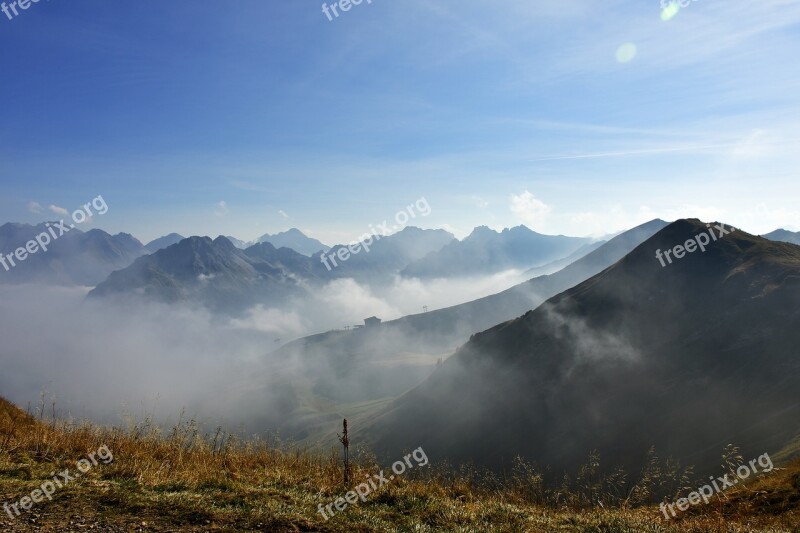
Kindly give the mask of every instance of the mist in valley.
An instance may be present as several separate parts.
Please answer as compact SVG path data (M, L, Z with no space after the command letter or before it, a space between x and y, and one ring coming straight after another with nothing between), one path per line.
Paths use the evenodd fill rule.
M151 417L165 429L177 421L181 412L200 421L207 429L222 425L227 431L264 436L281 430L300 437L308 436L308 425L297 420L296 411L312 398L324 400L323 410L339 401L369 399L399 393L422 382L432 371L442 353L424 348L415 337L395 331L362 346L351 361L348 357L332 358L312 350L280 349L286 344L305 335L335 330L341 335L356 336L365 332L342 328L363 325L363 319L372 316L390 319L421 310L423 304L432 309L506 288L520 279L517 271L476 279L422 281L397 277L393 285L378 289L346 279L332 281L306 298L295 298L283 310L259 305L237 316L220 315L186 303L169 304L133 298L123 300L86 299L88 288L32 285L0 286L0 356L5 370L0 374L0 390L13 402L38 411L43 397L48 418L54 401L57 415L84 418L106 424L122 424ZM382 357L387 351L401 356Z

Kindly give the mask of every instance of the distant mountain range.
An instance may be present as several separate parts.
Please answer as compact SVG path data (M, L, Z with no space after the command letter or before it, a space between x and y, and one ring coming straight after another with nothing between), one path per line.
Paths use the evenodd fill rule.
M359 439L366 439L381 456L393 457L405 450L422 446L431 457L499 468L507 468L518 455L550 467L553 479L583 463L590 451L597 450L604 464L621 465L630 473L642 470L649 446L654 445L660 454L714 473L719 469L719 451L730 442L741 447L744 458L778 450L800 433L798 391L800 387L800 307L800 247L756 237L739 230L718 240L704 252L689 254L664 269L655 258L655 252L672 248L709 229L698 220L681 220L667 226L609 268L517 318L476 335L420 385L387 406L353 421Z
M256 304L278 305L288 296L299 295L323 282L343 277L352 277L360 281L376 281L389 279L411 261L442 246L453 239L452 235L442 230L423 230L409 226L402 231L375 242L370 251L354 255L329 271L321 260L321 252L311 258L286 247L278 249L267 241L240 251L226 238L191 237L136 261L131 266L114 273L96 287L89 295L94 298L116 295L139 295L167 302L191 301L219 311L232 312L242 311ZM329 251L334 255L341 246Z
M128 234L121 233L113 236L99 229L93 229L86 232L73 228L50 244L46 252L40 250L34 254L28 255L27 259L8 271L0 266L0 284L36 283L66 285L94 286L106 279L111 272L129 265L138 257L148 252L142 243ZM47 231L45 223L36 225L9 223L0 227L0 253L11 253L39 234Z
M275 235L266 234L259 238L255 244L267 242L278 248L291 248L297 252L307 256L311 256L320 251L328 251L330 247L313 238L308 237L302 232L296 228L292 228L287 231L275 234Z
M779 229L763 236L766 238L774 241L785 242L800 245L800 232L791 232L783 229Z
M368 283L385 283L398 274L425 278L440 277L478 276L497 273L508 269L535 266L529 270L530 275L556 271L599 247L602 243L579 238L542 235L521 226L497 232L484 227L478 228L466 239L459 241L451 234L443 230L426 230L410 227L390 236L377 238L369 246L369 251L351 255L342 244L332 249L294 228L279 234L262 236L260 244L271 244L275 250L290 249L310 260L305 261L295 257L282 267L285 278L316 281L349 278ZM40 265L24 274L17 273L4 277L4 283L21 283L33 279L55 284L83 284L98 285L113 271L128 267L138 256L157 253L185 240L181 234L172 233L149 242L145 247L126 233L115 236L110 256L98 257L96 266L91 258L79 249L69 250L73 242L80 247L79 242L68 238L59 243L60 259L82 254L82 262L63 268L54 262L50 267ZM39 232L34 226L7 224L0 233L10 251L22 245L33 235ZM109 281L98 293L125 292L118 279ZM231 237L226 237L238 250L247 251L256 245ZM176 295L164 286L164 299L170 300ZM187 297L192 290L185 285L179 293ZM169 275L170 268L162 263L163 273ZM350 257L345 261L338 259L341 254ZM152 295L159 291L154 289L145 292ZM82 233L75 229L73 237ZM152 281L142 280L144 286ZM48 254L50 260L58 258ZM258 250L251 252L259 257Z
M245 249L252 245L252 244L241 240L231 236L226 236L226 238L234 244L234 246L240 249Z
M289 248L306 256L310 256L320 251L326 251L331 248L315 239L306 236L303 232L295 228L274 235L266 234L261 237L254 242L246 242L231 236L225 236L236 247L240 249L246 249L254 245L266 242L271 244L276 248ZM146 245L146 249L151 253L155 252L177 243L186 238L176 233L171 234L161 237L152 241Z
M154 253L157 251L168 247L179 242L185 238L179 234L175 233L170 234L154 240L145 245L145 247L149 253Z
M410 226L394 234L376 239L369 246L369 252L362 251L355 255L351 255L347 261L336 261L337 266L331 269L330 276L334 278L350 277L360 281L376 282L387 281L409 265L423 257L435 253L453 242L458 242L452 234L444 230L424 230ZM323 255L334 258L347 246L337 245ZM323 254L319 253L312 258L321 264ZM328 260L329 265L333 262Z
M538 234L523 225L497 232L485 226L477 228L462 241L454 241L440 250L418 260L411 264L402 271L403 276L423 278L448 278L462 276L473 276L491 274L511 269L527 269L562 259L577 251L581 247L590 243L591 239L560 236L553 236Z
M268 243L259 244L244 251L237 249L225 236L213 240L208 237L190 237L155 253L138 259L129 267L112 273L107 280L101 283L89 294L90 299L118 295L139 295L167 302L190 301L201 303L212 309L223 311L239 310L263 302L279 303L287 297L304 292L291 272L311 267L309 258L286 248L278 250Z

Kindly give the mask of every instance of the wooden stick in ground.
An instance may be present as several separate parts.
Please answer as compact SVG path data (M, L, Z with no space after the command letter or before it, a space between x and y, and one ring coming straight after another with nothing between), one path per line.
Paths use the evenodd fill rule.
M347 419L344 419L343 424L343 435L337 435L344 448L344 484L348 485L350 481L349 447L348 424Z

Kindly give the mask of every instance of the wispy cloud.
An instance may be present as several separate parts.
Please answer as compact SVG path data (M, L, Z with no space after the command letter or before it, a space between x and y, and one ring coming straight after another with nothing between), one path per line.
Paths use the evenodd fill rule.
M245 191L250 192L273 193L276 189L273 187L264 186L240 180L236 180L230 183L235 188Z
M533 194L526 190L521 194L511 196L510 210L516 216L527 224L532 230L540 227L552 210L548 205L536 198Z
M226 216L229 212L228 204L224 201L221 201L216 204L214 211L214 215L220 217Z
M38 202L32 201L27 204L27 208L29 212L35 214L39 214L43 213L43 208Z
M53 213L57 215L63 216L67 216L69 215L69 211L65 208L52 204L47 208Z
M698 151L716 148L730 148L740 146L737 144L719 144L715 145L706 145L666 148L634 150L616 152L594 153L588 154L566 155L539 158L528 160L532 162L586 159L613 157L621 157L676 152Z

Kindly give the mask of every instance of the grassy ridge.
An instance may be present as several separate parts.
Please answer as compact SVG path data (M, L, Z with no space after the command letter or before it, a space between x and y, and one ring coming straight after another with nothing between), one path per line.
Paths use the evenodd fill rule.
M428 466L422 474L400 477L370 496L366 503L358 503L326 522L317 511L317 504L329 504L353 487L343 488L337 454L325 456L303 452L280 451L261 442L238 442L220 433L203 437L191 421L163 435L146 423L115 429L57 421L37 421L0 398L0 503L15 503L52 477L52 472L74 467L77 460L106 444L116 459L111 465L99 464L82 478L56 491L52 502L45 500L13 521L0 507L0 531L309 531L464 531L594 531L598 532L737 531L800 531L797 507L800 500L800 463L796 462L739 489L732 490L709 505L691 510L682 520L665 523L656 507L619 508L579 507L568 503L537 502L528 489L537 479L516 479L514 483L488 486L474 482L476 477L465 471L454 474L444 468ZM382 469L368 454L361 453L353 476L358 481Z

